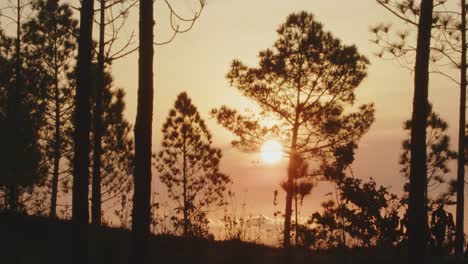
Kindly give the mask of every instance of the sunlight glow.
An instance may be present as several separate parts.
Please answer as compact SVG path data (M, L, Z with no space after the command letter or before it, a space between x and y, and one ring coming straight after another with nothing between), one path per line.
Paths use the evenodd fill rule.
M282 159L283 155L283 148L281 144L277 141L273 140L269 140L264 143L261 148L261 157L264 162L271 164L277 163Z

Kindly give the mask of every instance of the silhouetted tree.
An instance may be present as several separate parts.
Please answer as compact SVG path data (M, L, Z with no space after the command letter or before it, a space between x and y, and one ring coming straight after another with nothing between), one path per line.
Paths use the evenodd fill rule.
M103 121L103 97L105 86L104 80L105 78L105 68L111 64L113 60L120 58L138 49L136 48L128 50L131 45L134 36L133 31L129 38L128 42L121 47L116 51L114 49L120 33L127 19L129 10L138 2L125 0L113 1L99 0L99 20L98 24L99 30L99 38L97 56L97 73L95 93L95 98L93 120L94 131L93 144L92 190L91 209L91 222L97 225L101 225L102 203L102 195L101 185L102 177L101 173L102 167L102 138L105 131L102 125ZM110 26L110 30L106 33L106 29Z
M233 61L227 77L231 85L237 88L244 95L258 103L262 111L260 115L264 117L272 117L280 121L273 127L264 127L257 117L243 115L225 106L212 111L218 122L240 138L232 143L244 150L255 150L268 137L272 135L280 137L289 145L289 162L287 183L284 231L284 247L290 247L290 236L293 192L292 188L297 172L296 156L301 155L306 160L320 156L329 151L331 146L355 142L367 131L374 119L374 109L372 104L362 105L356 113L345 113L345 107L355 105L355 89L366 76L368 60L357 52L357 47L344 45L330 33L323 30L323 26L314 19L313 15L306 12L302 12L289 15L285 23L278 28L279 37L272 48L259 52L259 67L249 67L237 60Z
M133 242L130 263L140 263L144 264L149 262L148 239L150 233L151 197L151 169L152 141L153 87L153 45L161 45L171 42L177 34L189 31L193 26L200 15L205 4L205 0L199 0L200 6L200 12L195 13L192 18L184 18L178 14L169 1L165 1L170 15L170 24L173 34L169 40L160 42L154 42L153 31L154 22L153 13L153 1L149 0L140 0L139 11L140 18L139 27L139 50L138 97L136 121L135 126L135 158L134 181L134 192L132 222L132 235ZM179 21L190 24L187 28L183 28L175 22Z
M299 156L297 156L297 171L296 176L294 180L294 185L292 189L293 190L295 219L294 224L295 245L299 247L299 231L300 225L298 221L299 208L298 203L302 206L303 201L305 197L311 193L312 189L316 183L317 178L313 178L316 176L314 172L310 171L308 163L303 159ZM282 182L281 185L284 191L288 190L287 182Z
M307 243L314 248L319 249L343 246L347 244L343 239L348 238L351 244L347 246L363 246L367 247L376 246L395 246L400 240L402 235L398 228L400 220L398 213L400 206L397 196L389 192L387 187L378 186L372 178L367 182L360 179L349 177L345 177L337 181L338 186L337 193L337 202L331 199L322 203L323 211L322 213L317 212L313 213L309 221L310 229L306 235Z
M420 261L425 262L426 256L426 241L428 237L426 200L425 198L427 177L426 156L426 133L428 110L429 105L428 99L429 66L433 2L432 0L422 0L421 3L418 31L415 68L414 91L411 136L410 180L409 193L408 226L409 257L411 261L416 262Z
M460 89L459 116L459 138L458 145L457 174L457 233L456 254L459 261L463 256L463 252L464 236L463 232L464 206L464 169L465 158L462 154L465 147L464 136L464 129L466 122L466 65L467 46L466 37L467 26L466 15L466 0L460 0L457 9L453 9L453 3L456 1L436 0L433 4L431 21L432 25L431 38L430 73L440 74L458 85ZM406 26L405 31L398 31L397 36L398 40L394 41L389 38L390 25L381 25L372 28L372 32L376 35L375 43L381 46L383 50L377 55L381 57L386 53L390 54L401 61L403 66L408 68L413 71L412 65L408 67L408 60L412 64L414 60L412 57L416 50L415 45L409 43L409 31L420 26L421 13L421 8L417 2L406 0L376 0L379 4L403 21ZM459 71L460 77L458 78L452 75L454 65Z
M2 6L2 10L11 10L11 14L0 12L0 17L15 25L16 29L14 37L10 38L1 31L0 55L3 59L2 76L2 84L4 92L4 111L2 144L2 160L0 166L2 170L0 181L2 185L6 187L6 200L7 210L17 211L22 204L19 200L23 191L29 188L34 184L42 181L44 175L40 164L41 156L39 145L39 136L37 132L42 118L40 103L37 96L41 88L41 83L34 79L37 70L28 59L29 53L23 40L24 34L23 26L30 11L30 1L16 0L8 3L12 6L6 7Z
M431 235L431 247L437 250L437 254L444 256L450 254L453 248L454 237L455 233L455 224L453 220L453 215L445 210L443 203L437 209L432 212L431 219L430 231Z
M10 73L7 69L11 68L9 57L11 44L11 39L6 36L2 28L0 26L0 43L4 44L0 46L0 121L1 127L6 127L7 115L7 111L8 89L10 89L9 79ZM2 209L6 210L8 206L7 187L8 180L5 174L7 171L7 165L5 162L7 159L7 152L4 147L0 151L0 168L2 172L0 180L1 180L0 184L2 187ZM5 129L1 129L0 132L1 133L0 138L6 138L7 134Z
M350 167L354 159L355 144L351 143L347 145L334 148L333 156L323 161L321 170L325 180L331 182L335 187L335 200L332 199L321 204L325 210L321 213L313 213L308 225L312 225L312 229L305 234L307 239L317 248L330 247L345 247L347 238L357 244L350 246L394 246L400 241L402 233L398 228L400 221L398 214L401 205L397 196L389 192L387 187L378 186L372 178L368 182L355 178ZM345 175L346 169L351 173L351 177Z
M119 209L120 203L122 196L129 197L133 188L133 181L131 176L134 163L134 143L132 135L132 126L123 115L126 107L124 90L115 87L110 73L106 72L104 81L105 85L103 95L103 112L102 127L104 130L102 137L101 168L101 184L100 189L102 211L100 219L103 219L105 213L112 209L112 213ZM63 193L67 195L72 186L69 178L65 178L61 181ZM93 84L92 91L91 104L94 104L96 96L95 86ZM91 125L90 136L94 140L95 131L95 127ZM97 76L95 74L92 80L95 85ZM92 160L95 152L90 152L90 157ZM97 73L96 72L96 65L93 65L93 73ZM93 110L90 116L94 117L95 112ZM72 156L67 156L67 159L72 160ZM130 211L132 206L127 206ZM93 165L90 164L90 170Z
M51 177L50 218L55 218L57 205L58 185L60 175L68 174L68 168L64 168L59 164L71 152L71 134L67 131L72 129L73 94L73 85L70 79L72 77L74 58L77 46L75 37L78 33L77 22L72 16L72 9L66 4L59 4L58 0L41 0L33 3L33 9L36 13L32 19L25 24L25 35L24 39L42 71L45 71L45 82L47 86L41 94L44 105L45 124L41 126L41 134L46 160Z
M430 104L427 119L427 127L426 131L427 135L426 139L427 157L427 184L425 196L428 210L433 211L441 205L447 205L456 203L452 199L455 193L451 188L454 184L453 180L447 179L447 173L450 171L448 162L457 158L457 153L450 149L450 139L447 133L448 124L436 113L433 110ZM399 162L402 167L401 172L408 180L410 177L410 163L411 155L410 151L411 141L410 139L405 139L402 144L403 153L402 154ZM429 194L442 185L447 185L448 188L440 193L437 197L431 197ZM410 119L404 123L404 130L411 131L412 123ZM409 190L409 184L405 183L404 189L407 193Z
M99 38L97 60L97 75L95 87L95 99L93 121L94 128L93 153L92 184L91 215L91 222L94 224L99 226L101 223L101 202L102 198L101 193L101 171L102 139L102 135L104 131L102 128L102 122L103 124L102 115L103 109L102 105L104 89L105 83L104 85L105 67L104 63L105 29L106 22L105 19L105 0L99 0L100 5L99 16Z
M462 261L464 257L465 246L464 221L464 214L465 206L464 208L465 186L465 158L464 151L466 147L464 137L465 139L466 113L466 97L467 75L467 49L468 49L466 32L467 30L467 22L466 18L467 14L467 7L466 0L460 0L461 10L461 22L460 26L461 38L461 51L460 74L460 98L459 113L458 148L457 171L457 196L456 219L455 242L455 253L458 260Z
M134 159L134 142L131 135L132 125L124 118L125 102L125 93L122 89L112 88L113 83L110 75L106 73L104 81L105 84L102 96L102 122L100 125L103 130L101 147L100 170L100 177L99 196L103 199L100 199L101 206L108 205L98 212L100 212L99 223L104 212L115 206L115 202L123 196L128 196L133 188L131 177ZM93 139L96 135L95 126L91 127L91 135ZM96 88L93 92L92 104L96 99ZM92 117L97 113L93 110ZM92 154L93 158L95 154L93 150Z
M429 113L427 119L427 139L426 143L427 149L427 170L428 174L426 192L425 196L428 212L431 219L429 223L429 238L426 242L428 246L437 250L436 254L447 254L453 246L452 231L454 231L453 216L445 210L445 206L452 205L456 203L454 199L456 192L456 180L447 179L447 174L450 170L448 164L448 162L457 158L457 153L449 149L450 139L447 133L448 124L436 113L432 110L432 105L429 105ZM403 166L401 170L403 176L409 179L410 171L410 140L408 139L403 141L403 152L400 159L400 164ZM429 194L442 186L446 186L435 198ZM404 130L411 131L411 120L404 122ZM407 197L403 197L403 204L407 203ZM405 191L408 192L408 182L404 187Z
M90 133L91 120L90 111L90 104L92 80L91 64L92 56L92 38L94 7L94 0L81 0L80 21L78 44L77 73L76 84L76 92L74 122L74 147L73 170L73 186L72 209L72 221L74 225L73 232L73 249L74 255L72 260L76 263L87 263L88 252L87 239L87 229L89 219L88 202L89 173Z
M150 232L150 210L151 184L152 126L153 104L153 27L154 23L153 14L153 0L140 0L139 9L140 20L139 25L139 50L137 111L135 127L135 157L134 180L134 191L132 221L133 242L132 249L132 254L129 263L140 263L144 264L149 263L150 259L149 255L148 240Z
M220 160L222 155L221 150L212 147L212 137L198 111L187 94L183 91L177 98L162 129L163 135L162 148L157 155L156 167L160 175L161 182L165 184L168 189L168 197L175 201L175 215L173 219L176 229L182 228L184 236L208 237L208 221L207 214L213 206L222 207L225 203L226 186L230 183L230 178L219 171Z

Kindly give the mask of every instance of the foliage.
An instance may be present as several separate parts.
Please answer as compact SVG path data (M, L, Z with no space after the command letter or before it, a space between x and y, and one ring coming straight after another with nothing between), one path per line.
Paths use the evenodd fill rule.
M467 67L466 63L467 45L466 36L467 32L466 7L466 0L456 1L439 0L423 1L420 4L411 0L376 0L379 4L406 24L404 31L397 30L395 35L391 37L391 24L381 24L371 28L371 32L375 35L374 42L382 49L377 55L382 58L386 53L399 61L402 66L415 71L415 90L413 119L415 124L412 130L413 141L412 145L413 155L411 168L416 171L411 175L421 175L410 178L411 189L409 202L412 215L419 219L419 223L412 222L413 217L410 218L410 231L415 229L415 233L410 232L410 247L417 244L422 246L416 250L409 249L415 261L424 250L426 227L420 223L427 221L427 215L423 201L427 201L427 191L423 191L427 185L424 181L427 176L425 172L424 145L425 115L428 111L428 74L438 74L458 85L460 90L459 105L459 125L458 129L459 141L458 145L457 182L452 182L455 188L451 194L446 192L440 200L449 200L455 191L457 195L457 201L456 255L459 261L463 258L464 246L463 220L464 216L464 171L465 155L461 155L465 148L463 139L466 122L466 97ZM417 30L417 38L412 38L409 32ZM433 210L433 204L428 209ZM415 61L415 67L411 66Z
M295 215L293 223L295 240L296 246L299 246L299 238L302 226L299 222L299 210L303 203L304 198L310 194L317 183L318 179L317 172L311 171L308 164L301 156L297 155L295 158L297 159L296 164L296 176L294 179L292 188L291 188L294 201L294 207ZM285 192L289 189L287 181L282 181L281 186Z
M71 156L72 147L72 119L74 92L74 59L77 49L76 36L78 32L78 22L73 17L72 8L67 4L61 4L56 0L38 0L31 5L35 15L23 26L25 35L23 39L28 48L28 59L34 61L37 69L35 79L44 85L39 98L43 107L44 119L39 130L41 147L43 154L43 162L47 169L48 176L46 184L47 188L40 188L35 190L35 196L45 195L48 197L51 188L50 201L51 205L50 212L51 217L55 217L58 194L58 183L72 174L68 166L63 166L64 160Z
M20 43L18 51L15 47L17 38L7 36L0 30L0 101L1 107L0 126L4 128L0 133L0 145L5 146L0 149L0 185L5 186L8 197L8 206L13 210L18 209L17 203L23 193L29 192L33 185L43 182L45 174L44 168L41 163L41 154L39 142L39 128L43 119L42 105L39 96L43 88L43 82L38 82L35 78L42 75L37 70L38 68L36 62L27 58L30 54L26 46ZM24 32L20 30L20 37L24 37ZM19 208L24 205L20 200Z
M398 197L388 191L388 187L378 186L372 178L366 182L360 179L356 179L351 177L345 177L338 182L337 201L330 200L322 203L323 211L322 213L317 212L313 213L308 224L313 226L305 235L304 239L308 246L318 249L323 248L331 248L345 245L370 247L373 246L395 246L401 239L402 233L399 229L400 220L398 213L400 206Z
M209 233L207 227L208 223L207 213L211 206L224 206L226 186L230 182L230 178L219 171L219 165L221 157L221 150L212 147L212 137L202 118L186 93L180 93L162 129L163 135L162 148L157 155L155 164L161 180L166 186L170 197L176 204L173 220L176 229L182 229L184 236L205 236Z
M234 59L227 77L231 85L237 88L242 94L258 103L262 111L261 116L271 116L280 121L278 125L269 129L261 124L255 117L244 116L236 111L225 106L218 109L213 109L212 113L222 125L239 137L233 144L247 150L257 147L269 133L284 135L286 142L290 142L293 126L299 126L298 153L304 153L305 160L312 153L329 146L331 141L336 144L359 138L369 127L373 120L373 105L362 105L357 113L344 114L344 106L355 104L354 90L366 76L368 60L357 52L357 47L344 45L330 33L323 30L323 25L315 21L314 16L305 12L290 15L285 23L278 30L279 38L275 43L273 49L267 49L259 53L259 67L249 67Z
M311 170L309 165L304 159L299 156L295 156L298 161L296 161L297 166L296 168L297 172L294 181L292 189L294 198L302 205L304 198L310 194L313 188L317 183L318 178L317 176L317 172ZM281 186L284 191L288 190L287 181L281 182Z
M306 160L321 157L330 152L331 147L357 141L367 131L374 120L374 108L372 104L358 106L356 112L350 112L346 108L355 105L355 89L366 76L368 60L358 52L356 47L343 44L329 32L324 31L322 24L316 21L313 15L306 12L290 14L283 25L277 30L278 38L271 49L260 51L258 67L250 67L238 60L234 60L227 75L230 84L238 89L240 93L257 103L261 110L258 116L252 115L245 115L225 106L212 110L212 114L218 122L234 134L238 138L231 143L244 150L256 150L266 138L273 136L278 137L289 147L290 159L290 168L288 172L285 221L285 245L289 245L289 233L291 216L292 190L296 172L293 155L300 155ZM275 125L269 126L262 124L261 119L272 119L276 121Z
M417 2L410 0L376 0L377 3L392 13L395 17L399 18L403 25L397 27L389 23L381 23L371 27L370 30L374 37L372 41L379 49L375 56L382 58L391 58L397 60L401 66L413 71L416 53L416 32L419 24L420 6ZM441 75L458 84L460 82L453 77L454 72L453 66L460 67L461 43L461 15L459 11L460 6L453 4L446 0L435 0L433 9L432 22L430 65L430 72Z
M450 150L450 138L447 134L448 124L434 111L430 105L427 121L427 126L426 130L427 136L426 140L427 156L427 190L428 208L430 212L442 205L454 205L455 184L454 180L447 179L447 175L450 171L448 163L457 158L457 152ZM401 172L404 177L409 180L410 168L410 139L405 139L402 144L402 153L400 157ZM436 197L432 197L430 194L442 186L446 188ZM412 126L411 119L404 123L404 131L410 131ZM408 192L408 182L404 187L404 191Z
M449 255L454 247L455 233L455 225L453 215L445 210L443 203L438 208L433 211L431 215L430 230L431 238L429 242L431 247L436 250L438 254L443 255Z
M134 142L132 136L132 125L124 118L125 102L125 92L121 89L111 89L112 83L109 79L107 83L103 98L103 122L102 126L103 130L102 144L101 193L102 197L101 204L107 206L103 209L103 213L113 207L116 199L125 199L131 192L133 188L132 180L134 152ZM94 128L92 128L92 137L94 134Z

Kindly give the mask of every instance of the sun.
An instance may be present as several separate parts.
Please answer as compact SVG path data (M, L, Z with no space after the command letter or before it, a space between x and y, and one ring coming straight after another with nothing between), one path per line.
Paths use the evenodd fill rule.
M261 147L261 157L264 162L271 164L277 163L282 159L283 155L283 148L281 144L277 141L275 140L269 140L264 143Z

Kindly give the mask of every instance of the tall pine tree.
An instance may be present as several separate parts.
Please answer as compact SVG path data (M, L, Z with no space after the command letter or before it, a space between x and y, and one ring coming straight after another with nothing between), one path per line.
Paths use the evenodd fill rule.
M427 118L429 110L428 96L429 74L430 46L431 39L433 0L422 0L420 10L416 55L414 85L413 110L412 116L411 139L410 151L411 155L410 162L409 208L408 211L408 223L409 255L410 261L423 263L426 261L428 232L426 202L425 196L427 185L427 171L426 162L427 158L426 147L426 136Z
M358 52L356 47L344 45L329 32L324 31L322 24L316 21L313 15L306 12L290 14L277 31L279 35L272 48L260 51L258 67L250 67L237 60L233 62L227 77L231 85L237 88L242 94L256 102L262 110L260 114L278 120L279 125L270 128L263 126L258 117L247 116L224 106L219 109L214 109L212 113L222 125L239 137L233 144L247 150L256 149L269 136L281 137L285 145L288 145L289 158L284 229L284 247L290 247L290 236L294 181L297 177L298 155L307 160L318 157L330 152L333 146L345 145L350 142L356 142L368 130L374 119L374 109L372 104L361 105L356 112L350 113L344 109L355 104L355 90L367 74L368 60Z
M72 126L73 96L73 88L72 74L74 70L73 64L77 46L76 39L78 32L78 21L74 19L71 7L66 4L59 4L58 0L41 0L33 3L33 9L37 14L25 24L25 35L24 39L41 69L45 74L45 88L41 95L44 105L45 121L40 130L44 150L45 158L51 176L50 183L51 188L50 203L50 217L55 218L57 214L58 183L60 178L68 175L69 169L63 166L64 158L70 154L72 145L71 132Z
M181 230L185 237L193 236L200 237L208 237L208 221L207 214L213 205L219 207L225 204L226 185L230 183L230 178L219 171L220 160L222 155L221 150L212 147L212 137L198 111L184 91L178 96L174 106L170 111L162 130L163 134L162 148L157 155L156 167L162 181L167 187L169 196L175 203L175 215L173 219L176 229Z

